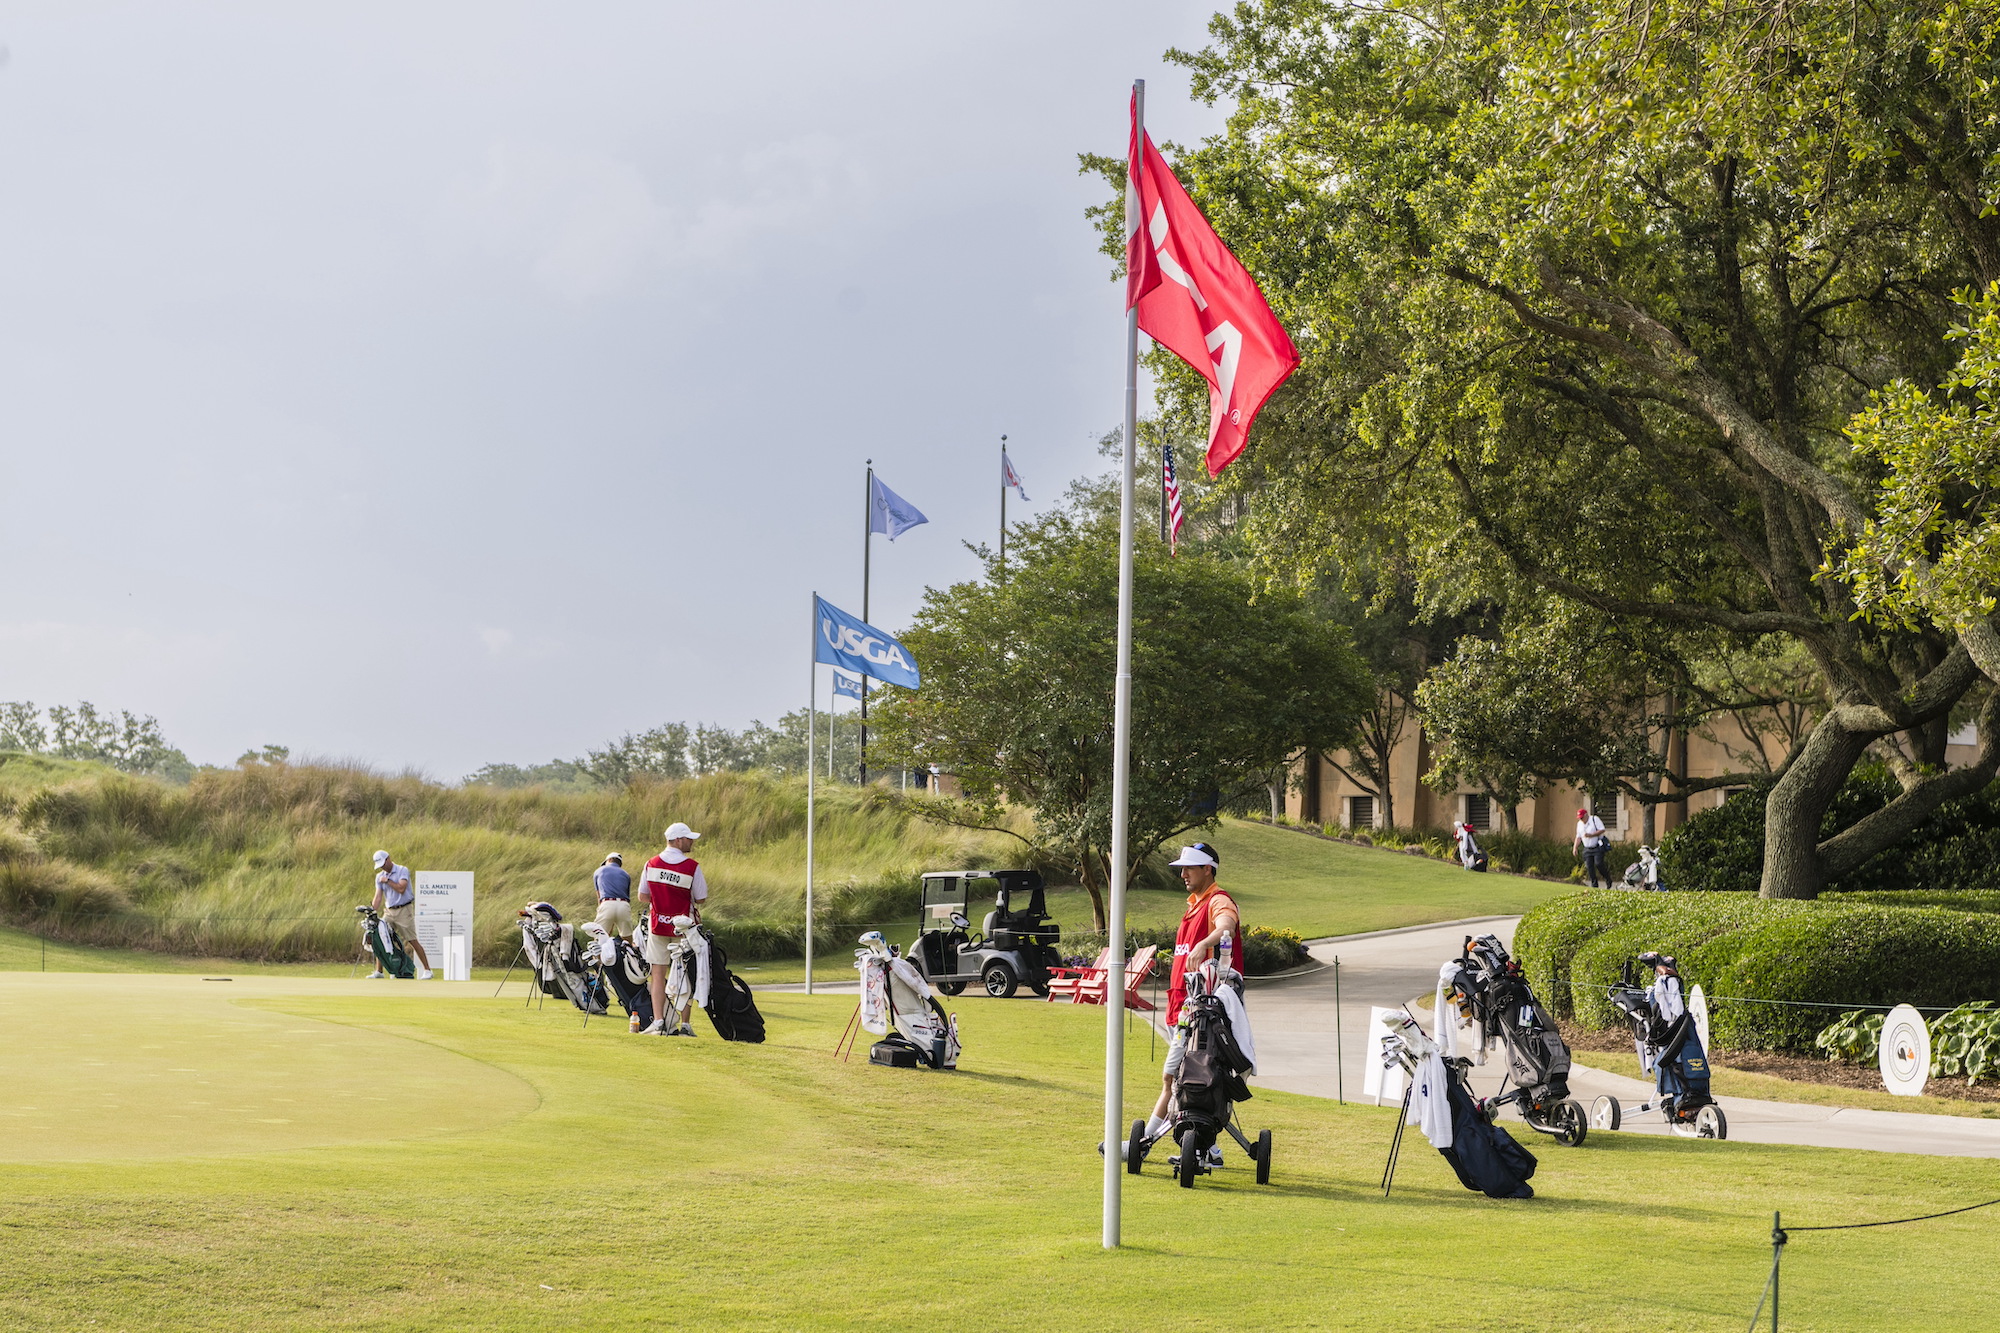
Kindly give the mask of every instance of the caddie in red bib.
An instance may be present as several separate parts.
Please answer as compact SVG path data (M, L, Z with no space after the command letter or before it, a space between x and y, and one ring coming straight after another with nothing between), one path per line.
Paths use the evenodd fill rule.
M645 953L650 966L649 986L655 1015L659 1016L645 1032L660 1035L693 1035L689 1008L684 1007L670 1017L665 1004L666 979L673 960L673 942L680 933L675 918L699 921L701 906L708 898L708 887L700 865L691 854L692 844L700 835L678 821L666 830L667 848L647 862L636 889L645 911L649 933Z
M1243 960L1240 914L1235 901L1216 885L1220 854L1208 843L1198 843L1183 848L1179 857L1170 864L1180 869L1182 879L1189 892L1188 905L1177 934L1169 982L1167 1020L1174 1030L1163 1070L1163 1091L1147 1123L1146 1136L1155 1138L1164 1128L1185 1051L1185 1033L1177 1026L1187 994L1187 975L1213 955L1219 964L1242 972ZM1219 1150L1212 1150L1212 1161L1220 1162Z

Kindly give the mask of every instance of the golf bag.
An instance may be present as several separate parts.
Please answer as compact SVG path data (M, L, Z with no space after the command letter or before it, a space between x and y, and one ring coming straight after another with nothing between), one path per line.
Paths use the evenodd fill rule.
M1700 1108L1713 1103L1709 1062L1692 1017L1681 1000L1679 975L1671 969L1648 989L1639 987L1632 960L1626 960L1621 984L1608 990L1608 999L1626 1016L1631 1025L1642 1070L1655 1076L1660 1106L1670 1124L1692 1120ZM1673 959L1663 960L1671 968Z
M370 905L361 905L356 910L363 918L363 937L365 945L376 959L379 970L396 979L414 979L416 974L415 964L403 944L399 932Z
M728 968L726 952L707 927L697 928L707 942L707 966L710 972L708 996L704 1009L718 1036L726 1041L760 1043L765 1040L765 1024L749 986L743 979Z
M1641 845L1638 849L1638 860L1626 868L1623 877L1624 886L1629 889L1655 891L1663 891L1668 888L1661 878L1659 849Z
M1170 1112L1174 1140L1187 1152L1187 1131L1195 1131L1195 1147L1203 1153L1217 1141L1232 1119L1234 1103L1249 1100L1252 1094L1245 1077L1254 1071L1254 1058L1239 1039L1236 1016L1242 1014L1240 973L1207 963L1187 976L1188 990L1181 1018L1183 1056ZM1247 1015L1242 1018L1242 1038L1248 1039Z
M1400 1065L1411 1077L1406 1117L1399 1124L1384 1175L1385 1192L1392 1180L1404 1122L1415 1121L1467 1189L1495 1198L1532 1198L1534 1191L1528 1183L1539 1163L1531 1153L1493 1123L1468 1088L1469 1059L1445 1055L1405 1011L1384 1017L1389 1033L1382 1038L1382 1059L1385 1066ZM1440 1026L1450 1022L1449 1014L1440 1013Z
M856 951L856 967L861 976L860 1026L884 1038L871 1046L869 1063L893 1067L925 1066L934 1069L955 1069L961 1050L956 1015L947 1015L920 971L885 941L880 932L870 931L859 938L864 947Z
M1503 1091L1486 1102L1490 1115L1507 1102L1517 1102L1529 1126L1551 1134L1570 1147L1583 1141L1586 1119L1581 1105L1569 1099L1570 1053L1552 1018L1536 999L1521 969L1496 936L1466 937L1460 959L1446 966L1440 978L1441 997L1477 1028L1479 1064L1495 1041L1506 1049L1513 1091Z
M592 937L592 943L583 949L583 960L586 966L595 967L626 1014L637 1017L641 1028L649 1026L654 1018L649 987L650 970L644 954L644 922L639 923L633 942L621 939L593 921L583 923L583 930Z
M606 986L601 976L586 965L572 926L564 922L560 911L546 901L527 904L517 914L524 955L542 991L552 997L567 999L586 1014L603 1014L608 1011Z

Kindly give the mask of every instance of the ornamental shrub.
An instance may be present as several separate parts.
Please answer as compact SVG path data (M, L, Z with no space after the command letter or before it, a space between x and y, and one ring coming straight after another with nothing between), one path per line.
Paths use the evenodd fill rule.
M1965 1076L1970 1086L2000 1071L2000 1014L1988 1000L1966 1004L1927 1022L1932 1044L1931 1076ZM1813 1044L1831 1059L1851 1064L1866 1065L1876 1063L1886 1013L1854 1011L1842 1014L1817 1035Z
M1625 959L1650 949L1676 955L1688 985L1701 984L1710 1001L1712 1034L1721 1047L1811 1052L1832 1008L1907 1003L1938 1010L2000 996L2000 921L1993 914L1829 901L1766 901L1744 894L1645 894L1611 890L1565 895L1531 909L1516 932L1516 950L1537 992L1556 1013L1592 1028L1616 1028L1624 1022L1606 999L1604 987L1617 981Z
M1859 892L2000 890L2000 781L1973 795L1941 806L1905 839L1828 887ZM1763 870L1765 805L1770 784L1766 781L1743 790L1721 806L1702 811L1666 835L1661 846L1663 876L1672 889L1702 891L1755 891ZM1855 767L1823 819L1820 837L1827 838L1887 805L1901 790L1885 765L1870 762Z

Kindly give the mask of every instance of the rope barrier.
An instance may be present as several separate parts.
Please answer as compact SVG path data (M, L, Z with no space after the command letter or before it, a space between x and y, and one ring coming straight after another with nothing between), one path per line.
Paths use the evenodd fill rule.
M1771 1311L1770 1329L1775 1333L1778 1329L1781 1262L1784 1248L1793 1232L1819 1232L1880 1227L1927 1221L2000 1205L2000 1198L1949 1210L1911 1217L1858 1223L1783 1227L1780 1213L1774 1211L1771 1235L1773 1251L1772 1265L1765 1287L1748 1326L1748 1333L1754 1333L1767 1302Z
M1937 1213L1911 1217L1870 1222L1811 1226L1795 1226L1783 1229L1784 1233L1811 1231L1824 1231L1871 1228L1932 1220L1994 1206L2000 1203L2000 1198Z

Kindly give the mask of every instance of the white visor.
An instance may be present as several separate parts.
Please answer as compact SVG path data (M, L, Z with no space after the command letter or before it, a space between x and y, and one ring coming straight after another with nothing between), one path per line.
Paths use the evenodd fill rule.
M1200 866L1216 867L1218 863L1207 853L1194 846L1187 846L1182 848L1180 856L1168 865L1175 867Z

